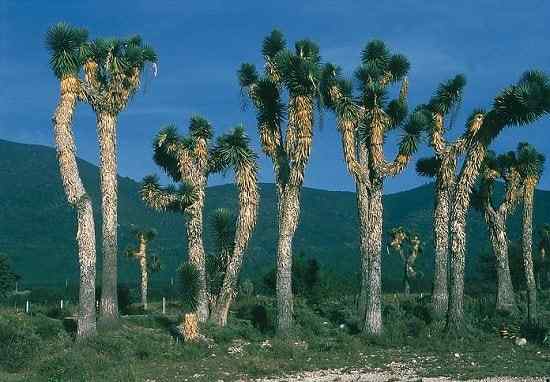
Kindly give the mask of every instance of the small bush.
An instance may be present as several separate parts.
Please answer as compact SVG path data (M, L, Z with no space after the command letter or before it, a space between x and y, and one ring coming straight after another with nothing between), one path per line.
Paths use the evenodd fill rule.
M7 315L0 317L0 367L6 371L11 372L19 371L29 365L33 360L41 345L40 337L35 333L28 318L21 314Z

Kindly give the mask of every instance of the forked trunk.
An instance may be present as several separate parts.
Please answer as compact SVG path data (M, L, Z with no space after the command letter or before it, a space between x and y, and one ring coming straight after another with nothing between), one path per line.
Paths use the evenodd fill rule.
M382 179L373 185L371 194L369 215L370 227L368 234L368 266L367 285L368 285L366 302L365 319L363 329L364 334L374 336L381 335L382 331L381 291L381 259L383 214L382 189Z
M463 327L464 321L464 287L466 240L466 228L468 211L470 204L472 188L477 177L486 152L486 147L478 141L470 150L464 164L458 181L456 185L451 211L450 226L450 239L451 253L449 307L446 325L447 331L459 333Z
M436 188L433 230L434 239L435 255L434 278L432 296L432 303L435 315L438 319L442 319L446 316L448 308L448 268L449 246L449 190L441 187L437 183Z
M292 268L292 242L297 227L299 216L299 187L288 185L284 187L279 200L281 212L281 218L279 224L279 233L277 253L277 275L276 279L277 287L277 328L279 333L284 335L288 333L292 326L293 318Z
M522 234L522 248L523 260L527 290L528 314L528 320L533 323L537 318L537 293L534 272L532 253L532 244L533 234L532 230L533 210L534 192L536 182L528 178L525 185L523 205Z
M204 195L204 190L206 183L206 178L202 175L198 175L197 183L197 191L198 197L196 202L187 209L187 227L188 249L188 260L195 266L199 273L199 288L197 310L197 315L200 322L205 322L209 316L208 297L207 295L206 280L205 255L203 243L203 217Z
M508 250L508 244L506 228L506 223L502 219L497 216L490 217L485 214L489 230L491 243L496 259L497 288L496 309L500 311L511 313L515 311L515 298L509 265Z
M117 278L117 247L117 148L116 137L117 119L116 115L99 111L97 115L97 131L99 140L100 152L100 182L102 198L102 249L103 255L102 278L101 309L101 320L114 320L118 318Z
M77 241L80 272L79 311L77 325L77 336L81 338L95 334L96 330L95 305L95 284L96 268L95 231L92 204L85 190L79 174L76 157L76 148L72 128L72 119L79 92L79 82L77 78L69 76L61 80L61 95L53 119L53 124L57 155L63 187L69 204L75 208L77 213Z
M244 166L238 168L236 172L236 182L239 189L239 215L236 228L234 248L225 271L223 283L215 305L213 314L215 322L220 326L226 326L230 306L236 294L236 288L245 252L252 232L256 223L259 196L258 193L256 171L255 167L251 166Z

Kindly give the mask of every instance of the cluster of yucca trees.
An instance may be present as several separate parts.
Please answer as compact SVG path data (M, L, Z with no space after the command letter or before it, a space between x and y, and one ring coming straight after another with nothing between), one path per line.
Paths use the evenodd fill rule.
M504 200L496 211L484 195L482 203L485 217L490 227L490 235L497 259L497 271L499 275L499 285L497 302L500 309L511 310L514 305L506 253L505 221L520 196L524 202L524 231L523 238L524 260L527 268L532 262L531 246L532 235L532 195L543 164L533 166L535 154L522 144L518 149L518 160L523 164L518 167L512 166L513 159L509 155L500 159L500 169L498 173L489 166L483 166L490 160L489 146L505 127L531 124L550 112L550 83L546 74L535 71L524 72L517 83L506 88L496 96L490 110L474 110L469 117L464 133L455 141L450 143L445 137L445 130L453 110L461 101L466 79L461 75L441 84L426 108L432 112L433 120L429 130L430 136L429 141L435 155L417 162L417 171L421 174L436 178L436 188L434 222L435 267L433 303L437 313L447 317L447 328L452 331L460 330L464 322L464 270L466 250L466 222L475 184L485 168L482 188L487 189L487 182L498 175L505 178L507 189ZM457 170L458 159L462 159L462 166ZM537 299L532 292L528 292L532 300Z
M95 311L95 281L96 265L95 230L92 203L79 174L76 157L76 148L72 126L73 116L78 103L88 103L93 109L97 118L97 131L100 148L100 174L102 201L102 237L103 263L101 309L101 316L106 320L116 319L118 313L117 294L117 147L116 138L118 117L140 86L140 79L146 63L156 63L157 57L153 49L144 44L139 36L126 39L102 39L88 40L88 32L84 29L76 28L64 23L60 23L49 29L46 38L47 47L51 54L50 65L60 84L60 96L53 120L54 133L62 182L68 202L76 209L78 225L77 234L78 254L80 266L80 310L78 320L78 336L84 337L94 333L96 328Z
M523 242L525 268L531 268L533 193L540 175L543 159L529 146L519 146L516 167L510 157L492 161L488 147L505 127L531 124L550 111L550 82L545 74L534 71L524 73L518 82L498 94L489 110L474 110L469 117L463 134L454 142L447 141L445 134L454 111L461 102L466 79L461 75L442 83L428 102L411 109L408 104L408 73L410 65L405 56L391 52L382 41L374 40L365 46L353 80L346 79L338 65L322 62L318 45L309 40L298 40L291 49L280 31L274 30L264 39L261 50L264 62L261 73L251 64L242 64L238 72L240 87L256 111L257 125L262 151L273 163L277 194L278 218L277 261L277 329L282 334L288 333L293 323L292 266L292 242L299 222L301 190L313 142L315 108L326 108L335 115L348 170L355 181L359 221L361 276L358 317L365 335L380 335L383 329L382 314L381 266L384 181L401 173L411 161L425 135L435 155L417 162L417 172L436 178L434 225L435 266L433 304L436 312L447 319L447 329L453 331L462 328L464 313L464 269L466 250L466 219L476 184L481 174L480 198L502 272L498 282L506 289L508 284L501 226L519 199L523 200L524 219ZM214 131L206 119L196 116L191 118L188 135L180 135L174 126L165 127L155 136L153 158L177 186L161 186L156 176L145 177L139 194L150 208L182 214L187 231L188 259L180 272L187 279L196 274L196 295L185 319L191 323L211 318L220 325L225 325L247 246L256 222L259 200L257 180L257 158L242 127L236 128L213 141ZM61 84L61 97L53 120L62 179L69 203L76 207L79 226L77 235L81 268L81 310L78 332L84 335L94 332L95 237L91 202L78 175L71 119L78 101L90 104L97 115L97 128L100 145L103 224L103 275L102 316L116 319L116 253L116 135L117 117L137 89L145 63L156 61L156 54L139 39L87 41L87 32L59 23L48 32L48 45L52 53L52 67ZM220 287L210 289L203 238L203 209L209 174L233 170L239 194L239 209L233 234L225 235ZM491 184L497 176L505 179L507 186L505 201L496 209L490 197ZM401 133L395 158L388 160L385 154L386 137L396 129ZM420 239L410 236L409 240L414 251L413 264L420 249ZM535 301L534 279L528 278L530 301ZM399 249L404 236L395 231L393 247ZM499 304L507 308L511 298L503 292ZM146 240L143 234L137 238L143 244Z
M242 126L238 126L217 138L216 143L212 145L213 129L208 120L195 115L190 121L188 136L181 136L173 125L163 128L154 139L154 160L179 187L170 186L166 187L160 186L156 176L149 176L144 179L141 191L142 200L151 208L162 211L174 211L183 214L187 231L188 255L188 263L195 268L198 277L196 303L196 313L198 321L204 322L210 317L222 327L226 324L230 305L234 297L238 279L246 249L256 222L259 199L257 179L257 155L250 149L249 139ZM239 210L234 234L225 237L224 248L229 248L226 254L221 285L215 295L208 287L208 276L203 237L203 211L208 175L233 170L238 191ZM184 268L188 275L194 273Z
M403 287L405 296L410 294L410 281L417 277L417 273L415 268L415 264L418 257L422 252L422 243L418 234L409 231L400 225L399 227L395 228L390 231L390 246L399 256L403 264Z

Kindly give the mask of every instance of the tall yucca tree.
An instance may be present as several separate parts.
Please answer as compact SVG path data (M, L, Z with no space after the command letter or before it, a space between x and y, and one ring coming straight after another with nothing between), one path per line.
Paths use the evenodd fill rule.
M523 204L522 227L522 251L525 276L527 286L528 308L528 321L535 321L537 318L537 292L533 262L532 246L533 236L533 219L534 197L535 190L544 169L545 156L537 151L533 146L527 143L519 143L517 151L517 156L519 164L519 171L523 179L523 191L522 200Z
M521 176L519 172L515 153L511 152L497 156L493 152L489 152L486 157L481 172L481 183L479 187L474 193L473 203L475 207L481 211L488 228L490 241L496 260L497 286L496 306L497 310L512 313L516 310L516 305L509 264L507 225L508 219L518 203L521 192ZM499 179L505 182L505 193L498 205L494 200L494 182Z
M384 179L395 176L403 171L416 151L421 133L428 122L424 109L416 109L409 116L407 110L408 82L406 76L410 66L408 61L403 55L391 53L382 41L376 40L368 43L362 54L362 64L356 72L360 93L358 100L354 99L350 82L342 79L338 68L330 64L325 65L322 72L322 93L325 104L335 111L339 130L342 137L344 156L349 170L355 178L360 226L360 238L362 277L359 304L359 314L365 334L378 336L382 331L381 298L381 263L383 208L382 200ZM402 136L396 158L392 161L386 161L383 145L388 132L396 128L401 128ZM399 97L389 102L387 99L390 86L400 83Z
M390 230L390 245L398 254L403 262L403 275L404 295L410 295L410 281L416 277L417 273L415 269L415 263L422 250L422 244L418 234L410 232L403 227L398 227Z
M239 194L239 208L231 256L227 259L223 282L213 310L213 319L220 326L226 326L229 309L236 292L236 287L245 252L256 222L259 203L259 196L257 174L257 154L250 148L249 139L242 127L237 127L231 132L219 137L211 152L211 170L218 172L228 168L234 169L235 181Z
M297 41L293 51L286 48L286 42L281 32L276 30L264 39L262 50L265 62L263 75L259 75L252 64L243 64L239 71L239 79L241 87L251 100L257 111L258 128L263 152L273 161L276 178L279 218L279 232L277 248L277 329L282 334L287 333L291 328L293 320L293 302L291 273L292 265L292 242L299 221L300 203L300 193L303 183L305 168L309 160L313 135L314 107L319 94L320 58L318 45L308 40ZM286 114L287 120L286 130L283 127L283 120ZM283 103L287 96L288 104Z
M151 257L148 251L149 244L156 236L156 231L152 229L142 229L135 227L133 227L132 231L135 236L137 241L137 245L127 248L125 252L125 255L138 261L140 269L140 277L141 299L144 310L147 310L148 306L148 281L150 272L156 272L160 270L160 263L157 257Z
M473 132L466 130L458 140L450 141L446 138L445 133L452 125L454 113L462 101L463 90L467 79L462 75L458 75L440 84L437 90L426 107L432 118L428 133L429 137L428 141L435 154L433 157L423 158L418 161L416 167L417 172L421 175L435 178L434 208L433 223L434 251L435 255L434 262L434 276L432 288L432 304L437 318L444 318L447 312L448 304L448 269L449 247L449 221L453 187L456 180L456 170L458 157L463 154L467 146L468 138Z
M465 157L453 190L453 197L450 221L450 249L451 253L449 307L447 318L447 331L458 333L464 324L464 274L466 247L466 219L471 199L472 189L478 176L489 146L504 128L510 126L527 125L539 119L550 112L550 83L548 77L543 73L535 71L524 72L516 84L508 87L495 97L492 108L488 111L478 110L473 112L467 123L468 129L476 132L470 140Z
M77 217L77 240L80 271L79 308L77 333L80 338L92 335L96 332L95 303L96 252L95 243L95 232L92 202L84 187L78 169L76 155L76 147L72 127L73 116L77 103L83 96L82 85L79 75L82 65L82 47L86 42L88 34L86 30L73 27L64 23L59 23L49 29L46 38L46 44L51 54L50 63L52 70L60 82L60 95L57 107L53 117L53 125L58 161L63 187L69 204L76 209Z
M144 44L138 35L129 39L97 39L83 46L84 74L84 84L83 88L86 95L86 100L95 111L97 123L97 129L100 151L100 182L102 198L102 248L103 256L102 279L101 312L102 319L113 320L118 316L117 286L117 256L118 252L117 237L117 207L118 203L117 182L117 139L118 117L140 86L140 79L146 63L156 63L158 57L152 48Z
M203 322L207 320L209 315L205 261L205 252L203 242L203 215L205 192L207 184L207 178L210 172L209 163L209 144L213 135L212 128L207 120L199 116L193 116L190 121L188 136L180 136L175 127L170 126L161 130L156 137L154 143L154 161L176 182L187 182L196 190L197 200L185 210L188 245L188 260L194 264L200 275L200 287L197 312L199 320Z

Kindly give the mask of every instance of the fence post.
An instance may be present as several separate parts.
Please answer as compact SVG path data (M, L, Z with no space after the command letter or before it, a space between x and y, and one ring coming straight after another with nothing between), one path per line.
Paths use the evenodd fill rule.
M166 299L164 296L162 299L162 314L166 314Z
M30 305L29 300L26 300L26 313L29 313L30 309Z
M64 301L62 298L60 301L60 309L63 310L64 306Z

